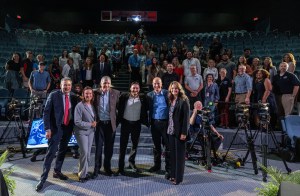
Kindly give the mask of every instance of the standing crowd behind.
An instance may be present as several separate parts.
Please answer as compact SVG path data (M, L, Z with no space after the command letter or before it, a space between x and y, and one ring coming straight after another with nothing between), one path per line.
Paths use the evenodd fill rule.
M99 52L90 41L82 53L77 45L73 47L71 52L64 50L60 57L53 57L52 61L47 63L42 54L37 55L35 62L32 51L26 51L26 57L23 61L20 54L14 53L11 60L6 63L7 72L6 85L12 96L16 88L28 88L32 96L45 98L49 92L43 115L49 146L44 163L43 173L40 181L36 188L37 191L41 190L46 180L56 152L57 156L53 176L66 181L67 177L61 173L61 169L65 154L68 140L74 130L81 151L78 177L81 182L98 176L102 163L102 145L104 157L103 164L104 170L107 175L112 175L111 164L116 127L121 122L121 139L118 174L124 175L124 161L128 138L131 134L132 145L129 160L129 166L137 172L141 172L135 163L136 152L142 124L151 127L151 132L154 145L154 166L149 169L151 173L161 169L162 144L164 146L166 179L171 180L173 184L179 184L183 181L185 143L189 125L190 111L201 101L204 107L213 106L219 126L227 128L230 122L229 110L232 102L249 104L261 102L270 104L271 126L275 130L279 117L290 115L297 103L300 81L294 73L296 66L296 61L291 53L284 54L278 69L273 65L271 57L260 58L251 55L251 50L246 48L236 61L230 49L224 49L218 38L214 38L208 49L204 49L200 40L192 48L188 48L182 40L179 45L175 39L169 47L165 42L159 47L149 42L147 36L141 33L137 36L125 34L122 38L118 36L111 49L105 44ZM122 94L117 90L111 88L111 79L119 75L123 65L123 69L129 68L131 80L130 91ZM95 165L92 177L88 175L87 170L90 159L90 149L94 137L96 142ZM71 92L73 84L83 86L81 102L77 104ZM140 93L143 85L148 85L149 92L146 96ZM253 111L253 122L257 124L257 114Z

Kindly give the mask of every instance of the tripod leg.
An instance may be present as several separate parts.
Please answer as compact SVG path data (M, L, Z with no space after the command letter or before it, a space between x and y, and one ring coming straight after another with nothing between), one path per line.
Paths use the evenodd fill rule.
M24 131L25 133L24 127L20 118L16 119L15 118L15 122L18 128L19 134L20 145L22 154L23 154L23 158L26 158L26 151L25 142L26 144L25 139L25 135Z
M247 127L245 130L245 134L247 139L248 149L250 152L251 157L254 171L255 174L258 174L257 161L257 159L254 147L254 142L252 137L250 136L249 135L247 131L248 131Z
M249 155L250 151L249 149L248 149L246 154L242 161L245 162L246 162L247 159ZM258 129L254 134L254 141L255 141L258 135Z
M276 147L277 150L278 148L279 154L279 155L281 159L282 160L286 170L288 173L291 173L292 170L289 168L287 164L285 159L283 158L281 157L283 157L282 154L282 149L279 144L277 140L276 141L275 133L271 131L269 132L274 143Z
M262 163L265 168L267 168L267 145L262 145L261 148L262 146L262 151L263 155L262 159ZM262 170L263 180L265 182L267 182L267 172L264 170Z
M232 140L224 156L223 155L223 160L224 162L226 158L230 149L231 149L232 144L233 146L233 142L234 142L237 135L240 129L240 127L239 127L236 132L235 135L234 135Z
M3 131L3 132L0 138L0 142L2 143L4 143L4 141L2 142L2 140L6 139L4 137L11 122L11 119L9 122ZM7 134L7 136L8 136L8 135Z
M209 136L205 139L206 142L205 143L206 153L207 167L208 172L211 172L212 165L211 160L211 142Z

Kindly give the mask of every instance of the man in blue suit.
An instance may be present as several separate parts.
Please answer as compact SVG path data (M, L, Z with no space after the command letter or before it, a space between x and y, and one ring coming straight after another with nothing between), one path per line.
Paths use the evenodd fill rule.
M36 187L36 191L42 190L44 184L48 176L49 171L51 167L51 164L57 151L57 155L54 170L53 177L58 178L62 180L66 180L69 178L61 172L62 165L67 151L69 141L72 135L73 128L74 124L73 115L74 117L74 109L77 103L77 99L76 95L71 92L72 84L71 79L66 77L61 80L61 90L52 92L48 97L46 103L43 116L45 131L46 129L46 137L48 140L48 147L43 166L43 172L40 180Z

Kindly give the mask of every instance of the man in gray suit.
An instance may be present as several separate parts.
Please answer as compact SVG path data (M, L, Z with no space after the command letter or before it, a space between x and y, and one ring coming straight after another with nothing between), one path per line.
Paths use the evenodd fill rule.
M77 104L75 108L74 117L75 129L74 127L75 136L79 146L80 150L79 165L79 169L78 173L79 181L83 183L84 182L89 179L88 172L88 167L90 162L90 158L91 150L93 142L96 125L96 112L92 104L93 96L93 89L90 87L85 87L83 90L83 101Z
M95 136L96 151L95 154L95 166L93 176L94 178L98 176L102 163L102 148L104 143L104 170L106 175L111 176L113 173L111 169L111 160L113 153L113 147L114 143L117 124L116 117L116 112L117 104L119 100L120 92L110 87L111 83L111 78L108 76L102 76L100 84L100 89L95 92L94 106L95 106L99 122L97 125Z
M57 151L56 160L54 170L53 177L62 180L66 180L69 178L61 172L62 165L64 161L65 155L67 151L69 141L72 135L74 123L73 119L74 113L74 109L77 103L77 99L76 95L71 92L72 82L70 78L66 77L61 80L61 90L55 91L50 94L47 99L43 115L44 125L46 132L46 137L48 140L48 147L43 166L43 172L41 178L39 182L36 186L36 191L42 190L44 184L48 176L49 171L51 167L51 164Z

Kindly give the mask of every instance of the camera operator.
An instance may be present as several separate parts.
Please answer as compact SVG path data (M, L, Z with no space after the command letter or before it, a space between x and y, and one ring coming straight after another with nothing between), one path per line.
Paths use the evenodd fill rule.
M204 119L203 116L206 111L204 110L207 110L202 107L202 103L199 101L198 101L194 103L194 107L193 112L190 118L190 134L191 140L187 143L191 143L192 142L190 141L194 139L197 133L198 133ZM211 132L212 130L213 141L215 150L217 150L219 147L221 143L221 140L225 140L224 139L223 135L218 132L214 126L214 122L213 115L212 115L213 111L211 111L211 114L212 116L208 116L208 122L206 122L209 126Z
M51 81L49 73L46 71L45 70L45 64L44 62L40 62L38 67L40 68L37 70L32 71L29 80L28 85L31 92L31 98L36 97L43 99L45 99L47 95L47 91L49 90L51 83ZM31 101L30 105L29 118L30 118L34 117L32 111L33 113L33 109L36 103L36 101ZM37 115L36 113L36 117L41 117L42 112L41 103L39 110Z
M253 93L254 103L259 103L259 102L263 104L269 103L269 110L271 119L270 120L270 124L274 131L274 129L276 124L277 116L277 106L275 101L275 97L272 91L272 86L271 82L269 78L270 74L264 69L259 69L253 72ZM254 119L256 126L258 126L259 120L259 116L258 116L261 109L259 105L258 107L258 114L255 115L255 119Z

